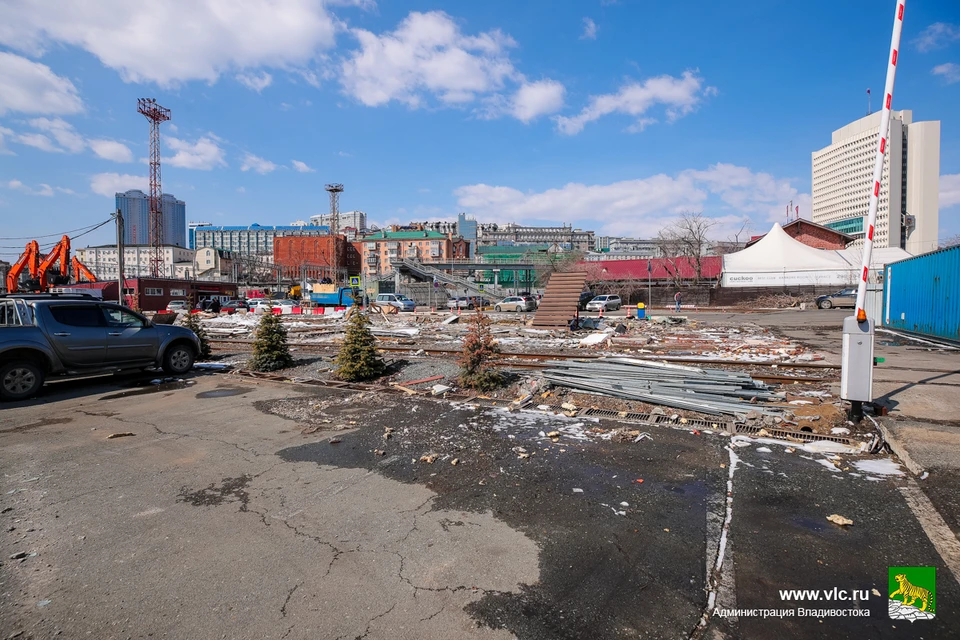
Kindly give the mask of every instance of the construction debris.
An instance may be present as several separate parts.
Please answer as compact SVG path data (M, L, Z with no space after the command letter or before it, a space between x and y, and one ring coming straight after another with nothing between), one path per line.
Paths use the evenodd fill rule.
M132 432L120 432L118 433L113 433L108 435L106 439L113 439L132 436L135 436L136 434Z
M755 404L761 401L782 400L784 395L775 393L766 385L756 381L748 374L627 358L603 358L594 360L549 361L550 368L543 371L544 380L554 385L621 398L714 415L742 415L752 411L762 415L780 416L782 409Z
M848 526L853 525L853 520L847 518L843 516L837 514L833 514L825 518L829 521L840 526Z

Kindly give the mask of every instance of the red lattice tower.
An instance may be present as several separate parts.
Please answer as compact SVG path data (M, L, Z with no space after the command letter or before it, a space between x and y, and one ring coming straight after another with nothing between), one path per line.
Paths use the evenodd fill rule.
M150 171L149 200L149 241L152 247L150 261L152 277L159 277L163 275L163 227L161 175L160 140L159 127L161 123L172 119L170 110L157 104L156 100L152 98L140 98L138 102L138 112L144 115L150 123L150 157L149 161Z

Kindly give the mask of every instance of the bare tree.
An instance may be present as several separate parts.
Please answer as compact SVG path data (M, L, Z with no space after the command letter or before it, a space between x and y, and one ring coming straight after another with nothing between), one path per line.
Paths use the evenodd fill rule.
M681 263L688 261L695 267L695 281L700 282L702 275L703 259L708 252L711 243L708 237L710 230L716 225L716 221L707 218L701 213L683 212L678 220L660 230L657 239L657 246L666 261L668 270L678 286L682 280Z
M939 248L943 249L958 246L960 246L960 234L956 234L952 236L942 239L939 244Z

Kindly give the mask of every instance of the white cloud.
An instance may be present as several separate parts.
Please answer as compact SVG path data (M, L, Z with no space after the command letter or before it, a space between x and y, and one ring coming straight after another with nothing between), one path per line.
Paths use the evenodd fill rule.
M594 21L588 17L584 17L583 20L584 29L583 33L580 37L580 39L586 39L595 40L597 36L597 32L598 28Z
M76 88L70 80L57 75L47 66L11 53L0 51L0 115L10 112L18 112L32 114L68 114L83 111L83 105ZM0 35L8 28L3 26L6 21L8 8L4 6L4 20L0 20Z
M926 52L947 46L952 42L960 39L960 26L941 22L930 24L913 42L913 43L920 52Z
M113 140L105 139L92 139L87 141L90 147L97 156L101 158L118 162L133 162L133 157L132 151L124 144Z
M239 187L237 187L236 191L241 194L246 192L246 191L245 187L241 186Z
M546 79L540 81L524 83L513 96L510 109L511 115L521 121L527 123L540 116L555 113L563 107L565 90L564 85L556 81Z
M960 204L960 173L956 174L941 175L939 182L939 206L942 208L948 208Z
M479 95L489 94L500 90L506 80L517 75L505 51L516 44L513 39L497 30L482 33L476 36L466 36L448 14L437 11L427 13L411 12L394 31L380 35L359 28L351 31L360 43L360 49L352 52L342 65L341 80L345 92L367 106L380 106L395 100L413 108L423 105L429 95L448 105L457 105L471 102Z
M245 172L251 170L252 170L262 175L269 173L277 169L277 165L274 163L265 159L246 152L242 159L241 171Z
M135 175L112 173L102 173L92 176L90 186L92 191L97 194L113 198L116 193L134 189L139 189L145 192L149 189L149 181L146 175Z
M297 160L292 160L292 165L294 169L298 172L304 173L308 173L315 172L315 169L311 168L305 163L301 161Z
M63 149L72 153L78 153L82 151L86 148L86 142L82 136L78 134L71 124L60 118L43 118L36 118L29 121L31 126L52 136Z
M39 149L43 151L52 152L62 152L63 150L56 145L48 136L38 133L26 133L22 134L17 134L14 139L19 143Z
M613 113L621 113L638 117L638 124L644 120L643 116L652 108L659 104L665 106L667 121L672 122L695 110L705 96L716 94L716 89L712 87L703 88L703 79L692 71L685 71L680 78L666 75L649 78L643 82L632 82L623 86L617 93L600 95L591 97L590 102L578 115L571 117L558 116L556 120L559 130L564 134L573 135L582 131L585 125Z
M34 189L23 183L20 180L14 179L6 182L6 187L10 189L16 190L29 195L51 197L55 194L53 189L49 184L40 183L38 188Z
M477 184L460 187L454 191L459 207L495 222L534 222L542 221L595 224L599 234L651 237L674 216L685 210L701 211L720 222L717 233L721 235L729 226L737 225L749 214L761 229L771 221L782 219L785 205L791 200L809 215L810 194L802 194L787 180L777 179L769 174L727 164L717 164L702 170L686 170L672 176L664 174L606 184L569 183L561 187L538 192L525 192L512 187Z
M334 45L336 25L333 17L326 11L323 0L248 0L232 2L221 0L166 0L162 2L123 0L11 0L4 3L4 18L0 25L0 43L36 56L57 44L73 45L91 53L105 65L118 71L126 82L152 82L165 86L192 80L216 81L222 73L267 67L286 68L307 64L320 53Z
M172 157L163 157L162 162L173 166L190 169L209 170L219 166L226 166L223 149L219 146L217 138L211 134L200 138L195 142L191 143L175 137L165 136L164 141L167 147L175 153Z
M243 73L237 74L236 79L242 84L248 88L259 93L264 89L271 85L273 79L272 74L265 72L259 73Z
M0 155L14 155L16 154L5 146L5 138L11 138L14 136L14 132L12 130L2 126L0 126Z
M939 75L943 77L947 84L951 84L960 82L960 65L953 63L944 63L933 68L931 73L935 75Z

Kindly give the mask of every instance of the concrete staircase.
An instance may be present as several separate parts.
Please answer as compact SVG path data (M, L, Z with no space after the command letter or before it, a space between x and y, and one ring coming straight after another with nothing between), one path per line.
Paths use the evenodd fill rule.
M567 328L571 319L577 315L579 299L587 276L586 272L558 272L551 275L533 320L533 327L546 328Z

